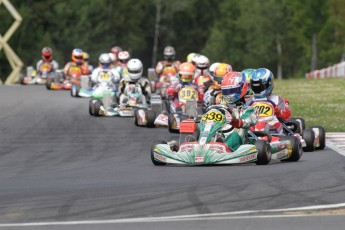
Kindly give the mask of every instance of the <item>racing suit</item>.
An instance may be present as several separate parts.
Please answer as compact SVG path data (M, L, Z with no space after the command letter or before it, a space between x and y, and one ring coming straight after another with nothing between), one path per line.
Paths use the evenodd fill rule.
M224 141L227 145L232 151L236 151L241 145L245 143L247 133L250 127L256 124L258 117L258 115L255 108L247 105L243 102L239 102L241 103L235 104L227 105L229 114L225 113L226 119L226 123L231 125L233 129L226 137Z
M160 76L163 72L164 68L168 66L173 66L176 70L176 72L178 72L178 68L180 64L180 62L176 60L176 61L163 60L158 62L155 68L156 73L160 78Z
M270 123L271 127L276 129L278 132L282 132L282 127L281 123L278 119L281 119L284 121L288 121L291 117L291 111L290 109L288 100L282 97L277 95L272 94L266 98L255 98L255 96L254 96L250 99L247 101L247 105L252 105L255 101L260 100L268 100L274 103L275 106L274 111L275 116L279 118L274 120L274 122Z
M100 72L104 70L103 68L99 67L98 67L94 69L91 75L91 81L93 85L99 83L98 77ZM112 83L113 81L114 85L118 86L118 85L120 81L120 74L113 68L109 69L106 69L111 73Z
M57 61L55 60L50 61L52 62L48 62L51 64L52 68L52 70L50 71L55 72L59 67L59 65ZM36 69L39 73L41 65L46 62L42 61L44 60L39 60L36 65Z
M142 95L142 103L145 104L150 100L151 96L151 87L149 82L148 79L142 77L140 78L136 81L131 80L128 76L126 76L120 80L119 84L120 104L124 104L126 101L128 97L128 92L132 90L134 88L141 91Z

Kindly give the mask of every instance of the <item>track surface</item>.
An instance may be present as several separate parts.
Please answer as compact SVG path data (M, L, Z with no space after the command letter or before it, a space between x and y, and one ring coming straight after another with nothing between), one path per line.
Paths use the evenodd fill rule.
M0 223L40 222L49 221L73 221L147 217L155 217L241 211L246 210L259 210L289 208L305 206L332 204L345 202L345 158L327 147L322 151L304 154L299 162L290 163L272 162L266 166L258 166L254 164L210 167L157 167L152 164L150 158L150 148L153 141L159 139L167 140L173 137L165 128L150 129L135 127L133 118L96 118L88 115L88 100L72 98L67 91L47 91L44 86L0 86Z

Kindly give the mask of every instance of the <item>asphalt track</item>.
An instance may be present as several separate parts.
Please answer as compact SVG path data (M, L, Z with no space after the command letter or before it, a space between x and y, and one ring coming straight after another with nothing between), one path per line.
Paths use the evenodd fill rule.
M299 162L288 163L272 162L266 166L258 166L254 164L210 167L157 167L152 164L150 158L150 148L153 141L159 139L167 140L176 137L163 128L150 129L135 127L133 118L119 118L91 117L88 113L88 99L72 98L68 91L47 91L44 86L0 86L0 229L19 229L21 223L28 227L27 223L71 223L72 226L62 225L52 229L113 229L111 223L118 224L119 229L155 229L150 220L175 216L198 217L181 228L182 221L166 221L163 226L170 224L171 228L193 229L208 228L208 223L217 226L222 222L207 219L205 215L217 213L228 213L251 210L261 210L284 209L308 206L337 204L345 202L345 158L328 147L324 150L304 154ZM345 217L341 216L321 217L309 216L304 224L314 229L326 229L318 221L335 224L333 229L343 229ZM233 229L241 229L236 227L250 226L252 220L263 220L259 218L238 219ZM116 220L132 220L128 218L144 218L135 225L126 225ZM277 229L267 227L268 219L261 224L254 222L257 229ZM271 227L277 222L292 222L286 219L273 218ZM48 229L38 224L29 229ZM100 220L104 225L94 227ZM115 221L106 224L110 219ZM98 220L91 224L90 220ZM294 223L300 223L295 218Z

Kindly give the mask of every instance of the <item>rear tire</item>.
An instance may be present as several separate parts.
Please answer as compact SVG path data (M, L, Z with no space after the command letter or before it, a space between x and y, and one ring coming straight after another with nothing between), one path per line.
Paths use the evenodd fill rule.
M94 116L94 109L95 111L94 107L93 100L92 98L89 102L89 114L92 116Z
M161 144L167 144L167 142L161 140L159 141L155 141L152 146L151 149L151 159L152 163L156 166L160 166L165 165L167 164L164 162L159 161L154 158L154 150L156 146L156 145Z
M52 88L51 89L51 85L53 81L54 80L50 77L49 77L46 82L46 86L47 90L51 90Z
M70 92L72 97L79 97L80 86L76 84L72 84Z
M318 128L319 130L319 145L321 146L317 147L316 146L316 150L323 150L325 148L326 144L326 134L325 129L321 126L313 126L310 128Z
M299 125L296 131L296 133L302 134L303 131L306 127L304 118L298 117L294 118L291 118L291 120L293 120L299 123Z
M255 145L256 147L258 152L257 155L257 159L256 164L259 165L266 165L270 162L271 158L271 150L270 146L268 142L263 140L257 140L255 141Z
M315 149L314 143L315 139L315 135L312 129L310 128L306 128L308 129L304 129L302 133L302 137L305 141L306 143L306 147L303 147L303 151L306 152L313 152Z
M170 133L179 133L179 130L176 130L172 128L172 126L174 123L175 122L176 124L176 120L173 114L169 114L168 117L168 129Z
M94 103L94 116L100 116L100 108L103 104L101 100L97 99L98 100L94 100L93 105Z
M298 161L301 157L303 153L302 146L300 141L297 137L293 136L283 136L282 135L281 140L290 140L291 144L292 151L291 156L287 159L282 161L289 161L294 162Z
M138 115L139 117L138 113L138 109L135 109L134 112L134 120L135 126L139 126L138 121Z
M154 128L155 126L154 121L155 123L156 116L155 112L151 110L146 110L147 122L146 126L149 128Z

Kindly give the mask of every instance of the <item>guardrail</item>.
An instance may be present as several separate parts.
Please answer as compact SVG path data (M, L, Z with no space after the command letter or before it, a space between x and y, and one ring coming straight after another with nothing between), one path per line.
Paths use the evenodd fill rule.
M335 64L332 66L318 70L315 70L310 72L305 75L306 78L312 79L316 79L331 78L345 77L345 61Z

